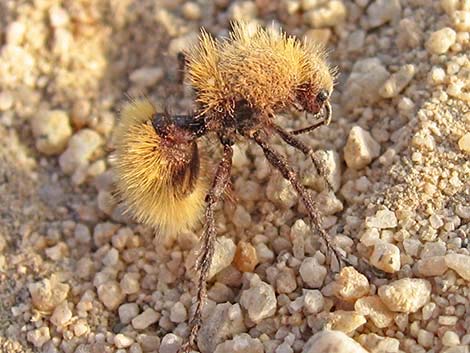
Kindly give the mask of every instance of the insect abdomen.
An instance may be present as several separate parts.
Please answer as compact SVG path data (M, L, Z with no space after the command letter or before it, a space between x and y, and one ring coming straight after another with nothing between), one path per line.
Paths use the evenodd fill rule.
M167 122L164 129L158 120L161 116L148 100L141 99L127 104L122 111L121 120L116 128L115 139L116 151L114 155L118 194L128 207L128 211L132 214L137 221L158 228L164 233L176 234L186 229L192 228L203 213L205 196L208 189L208 183L206 178L207 166L204 159L200 159L198 147L195 141L186 141L190 134L171 122Z

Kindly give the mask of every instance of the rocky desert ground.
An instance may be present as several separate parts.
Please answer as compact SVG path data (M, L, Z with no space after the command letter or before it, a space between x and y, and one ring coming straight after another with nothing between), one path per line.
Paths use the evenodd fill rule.
M310 228L303 208L291 186L271 169L258 147L248 142L237 143L232 179L236 202L225 202L217 211L218 242L198 346L202 353L319 353L323 352L420 353L429 352L468 353L470 344L470 34L470 2L466 0L259 0L255 1L107 0L0 0L0 351L8 353L31 352L57 353L147 352L176 353L187 334L194 292L192 269L201 228L172 239L133 222L113 197L112 134L121 107L128 98L143 95L178 114L191 111L194 97L191 87L179 85L176 55L196 42L201 26L215 36L227 36L232 19L282 28L290 34L321 42L328 48L331 63L337 66L339 74L333 97L333 123L303 137L329 165L334 192L327 191L308 159L273 137L273 143L301 173L303 183L313 192L324 216L323 224L354 265L368 263L377 270L365 276L349 266L337 273L328 264L323 243ZM297 128L308 124L303 114L289 110L277 118L284 127Z

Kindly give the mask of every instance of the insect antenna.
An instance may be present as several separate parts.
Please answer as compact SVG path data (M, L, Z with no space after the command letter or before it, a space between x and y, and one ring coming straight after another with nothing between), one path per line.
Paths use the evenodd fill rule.
M252 138L262 149L270 164L280 171L284 178L288 180L301 198L315 229L318 232L325 242L328 250L334 257L340 266L342 263L351 264L349 260L344 256L341 249L334 244L332 237L323 228L321 224L321 216L317 207L314 201L303 185L302 185L296 172L288 164L286 158L271 148L260 130L259 130L254 133Z
M332 111L331 106L329 102L325 102L324 105L324 116L317 122L311 125L304 128L299 129L291 131L289 132L293 135L298 135L307 133L312 131L323 125L329 125L331 120Z
M232 162L233 150L230 144L227 141L224 145L223 157L217 168L211 188L206 198L206 206L205 217L206 225L202 237L201 250L196 263L196 270L199 275L197 285L196 308L190 323L191 331L187 342L182 347L180 353L189 353L191 349L196 347L196 341L202 322L202 310L207 294L207 283L206 283L214 252L216 237L216 232L214 212L216 206L218 202L222 197L229 182L230 178Z

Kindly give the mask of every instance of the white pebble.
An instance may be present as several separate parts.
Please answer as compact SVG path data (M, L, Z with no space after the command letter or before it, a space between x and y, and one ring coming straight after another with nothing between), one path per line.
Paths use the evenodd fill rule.
M314 28L333 27L343 22L347 15L347 9L342 1L336 0L332 0L325 3L325 6L313 9L309 11L304 14L304 19L306 24Z
M58 327L63 326L69 322L71 320L72 316L72 312L69 307L67 301L64 301L54 309L54 311L51 317L51 321L54 325Z
M324 266L320 265L316 259L312 257L309 257L304 259L300 267L299 271L302 279L308 288L318 288L322 287L325 278L327 274L327 270Z
M382 209L384 210L378 210L375 215L376 216L368 217L366 219L366 223L367 227L371 228L386 229L391 228L395 228L397 225L397 220L396 216L394 212L387 209Z
M103 141L100 135L92 129L82 129L70 138L67 149L63 152L59 158L59 163L63 172L67 174L72 174L79 166L87 165L89 161L98 148L102 145Z
M460 276L467 281L470 281L470 256L468 255L458 254L453 253L445 255L445 261L448 267L454 270Z
M52 6L49 10L49 18L50 22L53 27L62 27L66 26L69 22L69 16L66 10L63 8L59 6L55 5L56 6Z
M383 302L391 311L407 313L414 313L427 303L429 302L431 293L431 285L429 281L423 279L409 278L404 278L382 286L378 290L378 295Z
M0 94L0 111L6 111L10 109L13 105L14 102L13 97L11 93L7 91L1 91Z
M304 310L306 314L316 314L322 311L324 306L324 300L323 296L319 290L310 290L304 289L303 296L303 302Z
M401 12L400 0L374 0L371 4L367 9L367 13L369 26L373 28L378 27L390 21L399 19Z
M455 43L456 39L456 32L452 28L446 27L442 29L434 32L429 36L429 37L426 43L426 47L429 52L433 54L443 54L447 52L451 46Z
M347 165L350 168L358 170L363 168L370 164L374 158L378 157L380 153L380 145L376 142L368 131L366 131L359 126L354 126L349 133L348 139L344 148L344 158Z
M460 340L459 336L456 332L452 331L448 330L450 331L446 331L442 337L442 344L445 346L451 347L456 346L460 344Z
M259 339L250 337L247 333L242 333L242 334L235 336L232 340L228 340L218 345L214 353L264 353L264 347Z
M163 337L161 342L160 347L159 353L177 353L182 343L182 339L174 334L170 333L168 333Z
M137 304L135 303L127 303L120 305L120 306L118 310L119 316L121 323L125 324L129 324L139 313L139 308Z
M50 110L41 112L35 117L32 118L32 130L36 140L36 148L41 152L47 155L55 155L61 153L66 147L72 132L68 116L66 112L61 110Z
M274 290L270 285L260 280L256 274L251 281L250 288L243 290L241 294L240 301L241 306L246 309L250 318L253 322L258 323L264 319L273 316L276 311L277 302Z
M469 153L470 155L470 133L465 133L458 141L458 145L461 151L464 152Z
M129 77L130 81L142 87L149 87L154 85L162 79L164 75L163 69L159 67L144 67L133 71Z
M133 294L139 292L140 288L140 274L136 272L132 272L134 273L128 273L124 274L124 275L120 282L120 286L124 294Z
M185 307L181 302L177 302L172 307L170 311L170 320L175 323L179 323L183 322L187 320L187 311Z
M99 299L105 305L107 309L112 310L116 309L123 301L125 297L125 295L122 291L119 285L116 281L107 281L99 285L97 290Z
M147 308L146 310L139 315L132 319L132 326L137 330L141 330L145 329L151 325L159 320L161 315L151 308Z
M385 98L392 98L397 96L410 82L414 76L415 72L415 68L414 65L409 64L401 67L400 70L390 76L390 77L382 86L379 90L380 95Z
M114 345L118 348L126 348L130 346L134 343L134 339L121 333L114 335Z
M324 330L317 333L307 341L301 353L368 353L362 346L344 333L339 331Z
M6 42L10 45L21 45L23 41L25 32L26 32L26 27L23 22L17 21L12 21L6 28Z
M401 266L400 257L400 251L398 247L392 244L383 241L379 241L374 244L374 249L371 255L370 259L370 263L375 267L388 273L393 273L399 271Z
M50 334L49 328L46 326L27 332L27 340L32 343L35 347L40 348L47 342L51 339Z

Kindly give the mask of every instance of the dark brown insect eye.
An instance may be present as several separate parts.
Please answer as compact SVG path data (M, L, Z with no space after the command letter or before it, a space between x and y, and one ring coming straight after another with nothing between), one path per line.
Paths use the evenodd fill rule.
M319 103L323 103L329 98L329 94L327 90L323 89L321 90L320 90L316 97L316 101Z

